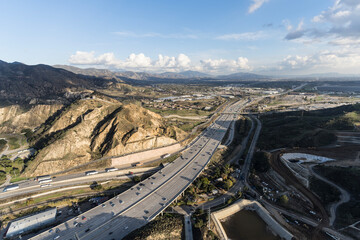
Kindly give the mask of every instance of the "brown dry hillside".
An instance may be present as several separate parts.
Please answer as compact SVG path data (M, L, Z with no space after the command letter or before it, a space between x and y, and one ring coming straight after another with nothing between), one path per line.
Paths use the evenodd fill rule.
M95 97L75 101L74 103L63 109L61 113L48 119L35 133L31 141L34 146L38 149L38 153L33 160L30 161L25 171L25 176L48 174L57 172L86 163L96 158L103 156L108 156L119 155L166 145L173 143L184 138L186 133L175 127L166 127L164 119L159 115L134 104L125 105L115 100L109 98L94 96Z
M45 105L39 104L41 105L34 105L30 107L26 108L19 105L13 105L0 108L0 133L18 133L22 130L27 128L29 129L33 129L41 125L47 119L62 107L62 104Z

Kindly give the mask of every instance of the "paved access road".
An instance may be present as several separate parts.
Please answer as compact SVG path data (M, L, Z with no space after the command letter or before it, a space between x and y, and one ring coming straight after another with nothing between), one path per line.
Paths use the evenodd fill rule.
M330 216L329 220L330 226L333 226L334 223L336 218L336 211L338 207L339 206L344 203L348 202L350 199L350 194L345 190L341 187L322 176L313 171L313 165L308 168L309 169L311 174L321 180L334 187L338 189L341 194L340 199L339 201L331 204L330 211Z
M211 124L183 154L173 162L150 177L114 198L78 216L78 220L74 218L53 228L51 232L46 231L32 238L33 239L53 239L59 236L59 239L85 239L89 240L112 239L121 239L134 230L143 226L153 219L159 214L179 196L196 178L203 170L210 160L213 154L223 138L232 121L238 118L236 114L241 108L241 104L238 102L224 109L225 114L221 114L213 124ZM76 224L81 222L80 226Z

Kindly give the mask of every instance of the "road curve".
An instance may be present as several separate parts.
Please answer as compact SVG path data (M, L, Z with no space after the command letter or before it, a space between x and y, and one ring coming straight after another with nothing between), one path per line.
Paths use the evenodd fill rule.
M330 181L324 177L316 173L313 169L314 165L309 167L310 173L319 179L336 188L340 191L341 195L340 197L340 201L336 202L331 204L330 211L329 225L332 227L336 218L336 211L338 207L339 206L344 203L348 202L350 199L350 194L345 190L339 186L334 183Z

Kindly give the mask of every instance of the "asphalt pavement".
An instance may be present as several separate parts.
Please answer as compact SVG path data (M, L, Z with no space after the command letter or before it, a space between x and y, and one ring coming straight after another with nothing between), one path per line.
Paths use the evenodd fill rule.
M53 228L51 232L48 230L30 239L53 239L59 236L59 239L120 239L134 230L143 226L153 219L159 214L179 196L196 178L203 170L208 163L224 136L232 121L236 119L236 114L242 106L238 102L224 109L228 114L221 114L214 123L210 125L186 151L177 159L150 177L114 198L80 215L77 220L71 219Z

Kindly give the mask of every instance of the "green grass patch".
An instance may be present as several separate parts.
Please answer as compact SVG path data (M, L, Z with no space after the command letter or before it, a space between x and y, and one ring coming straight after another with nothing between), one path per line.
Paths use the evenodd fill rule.
M9 137L8 139L9 149L11 150L15 149L20 148L20 146L19 139L16 137Z
M200 110L190 109L192 110L188 110L182 109L184 110L171 109L165 110L154 108L150 108L149 106L148 110L155 112L163 116L171 115L188 116L207 116L211 114L212 112Z
M180 124L176 126L186 132L190 132L193 128L203 123L203 121L198 121L194 122L185 122L184 124Z
M4 139L0 139L0 152L4 151L6 147L7 143L8 142Z
M23 177L16 177L14 178L13 178L9 181L12 183L18 182L21 181L26 180L29 178Z

